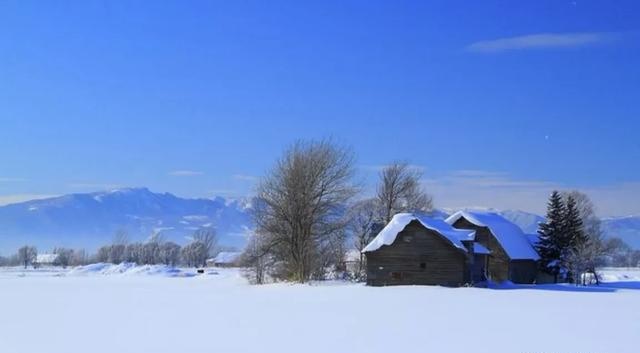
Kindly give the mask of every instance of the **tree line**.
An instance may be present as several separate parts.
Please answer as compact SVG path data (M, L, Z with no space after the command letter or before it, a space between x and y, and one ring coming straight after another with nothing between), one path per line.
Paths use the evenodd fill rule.
M206 266L206 261L217 250L217 238L215 229L209 227L196 230L191 236L188 244L181 246L174 242L165 240L160 233L153 234L146 242L129 242L127 235L124 231L117 232L112 243L98 248L95 254L90 257L84 249L77 250L69 248L58 247L53 249L52 254L56 255L53 265L65 267L70 266L78 266L101 262L117 264L124 262L129 262L141 265L151 265L162 264L171 266L184 265L191 267ZM21 266L25 268L38 265L37 260L38 250L33 246L22 246L14 255L7 257L0 257L0 266Z

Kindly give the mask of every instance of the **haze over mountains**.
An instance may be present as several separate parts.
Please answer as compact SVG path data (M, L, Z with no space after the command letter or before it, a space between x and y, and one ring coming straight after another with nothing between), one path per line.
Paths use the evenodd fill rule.
M212 199L197 199L181 198L169 193L156 193L144 188L125 188L111 191L82 194L71 194L53 198L12 204L0 207L0 254L11 253L24 244L34 244L42 251L50 251L54 246L81 247L91 250L111 242L116 232L125 229L131 241L144 241L158 231L167 239L183 244L189 241L189 236L197 229L203 227L216 227L220 246L242 248L252 227L250 217L251 201L247 199L226 199L219 197ZM604 218L603 225L608 236L618 236L634 248L640 248L640 217ZM539 215L515 210L507 210L498 212L520 226L526 233L535 233L538 223L545 219ZM454 210L437 210L438 215L443 218Z
M202 227L215 227L219 235L219 242L221 246L236 247L243 247L250 222L249 213L250 203L245 200L228 200L223 198L205 199L195 199L181 198L169 193L155 193L145 188L127 188L104 192L99 192L84 194L71 194L48 199L30 201L0 207L0 251L4 252L13 251L18 247L25 244L34 244L44 251L55 246L80 247L92 249L111 242L116 232L126 230L130 241L143 241L155 233L161 232L164 237L183 245L195 230Z

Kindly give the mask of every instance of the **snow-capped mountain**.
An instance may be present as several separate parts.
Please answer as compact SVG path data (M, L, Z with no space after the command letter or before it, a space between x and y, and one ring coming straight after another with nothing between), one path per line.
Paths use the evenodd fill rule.
M628 216L626 217L615 217L602 219L602 229L606 238L616 237L621 239L630 246L635 249L640 249L640 216ZM499 211L499 213L522 228L526 233L535 234L539 223L544 222L545 218L535 214L515 210Z
M517 225L526 233L530 234L534 234L537 232L539 223L545 222L545 218L539 215L527 212L516 210L506 210L497 212L505 218L509 220Z
M0 207L0 250L7 252L25 244L33 244L45 250L55 246L83 247L91 249L110 242L116 232L122 229L126 231L131 241L142 241L154 233L161 232L164 237L179 243L185 243L194 230L203 227L215 227L219 237L219 243L224 246L240 247L244 245L247 233L251 227L248 210L251 206L249 200L228 200L220 197L212 199L193 199L181 198L169 193L155 193L145 188L128 188L110 191L82 194L73 194L47 199L24 202Z
M610 236L615 236L620 238L633 248L636 249L640 249L640 216L628 216L626 217L621 217L607 218L602 220L602 226L606 234Z
M219 197L212 199L197 199L181 198L169 193L155 193L145 188L125 188L111 191L69 195L8 205L0 207L0 254L13 253L20 245L35 245L42 251L47 251L56 246L81 247L93 250L112 241L116 232L125 229L131 241L143 241L159 231L166 238L184 245L195 229L211 226L216 228L221 246L242 248L251 229L250 209L252 201L247 199L231 200ZM603 219L603 225L606 235L620 237L632 247L640 249L640 216ZM493 210L518 225L527 233L535 233L540 222L545 221L542 216L518 210ZM432 217L444 218L458 210L436 209Z

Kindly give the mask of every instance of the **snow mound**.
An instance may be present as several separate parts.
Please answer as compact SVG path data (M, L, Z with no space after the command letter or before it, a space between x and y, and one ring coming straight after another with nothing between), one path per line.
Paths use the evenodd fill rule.
M69 271L68 275L121 275L155 275L171 277L188 277L196 275L171 266L163 265L143 265L139 266L134 263L108 264L109 263L97 263L84 266L77 267Z
M461 241L468 240L474 240L475 232L467 230L459 230L454 228L443 220L409 213L401 213L395 215L386 227L363 249L363 253L375 251L385 245L392 245L398 234L410 223L415 220L419 222L426 228L434 231L444 236L454 246L466 252L467 250Z

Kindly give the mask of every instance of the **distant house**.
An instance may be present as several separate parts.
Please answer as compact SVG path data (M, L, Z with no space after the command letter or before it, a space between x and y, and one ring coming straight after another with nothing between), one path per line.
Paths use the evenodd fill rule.
M446 222L456 228L475 231L475 242L490 250L492 255L488 257L487 270L487 277L497 282L508 280L517 283L534 283L537 275L537 262L540 258L531 243L531 239L518 226L496 213L490 212L476 212L460 211L449 217Z
M343 261L341 265L341 269L346 271L350 273L356 273L359 271L361 260L360 258L361 254L358 250L348 250L344 255Z
M363 249L367 262L367 284L374 286L399 285L432 285L459 286L469 283L484 281L490 251L486 247L475 242L475 230L457 230L444 220L408 213L402 213L394 216L390 223Z
M45 253L41 254L36 255L36 263L33 265L36 267L47 266L51 266L56 265L58 258L58 254L50 254Z
M242 253L240 252L221 252L214 258L206 260L208 267L233 267L238 266L238 262Z

